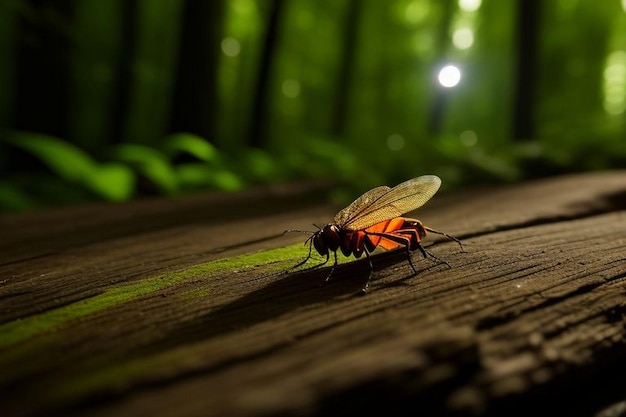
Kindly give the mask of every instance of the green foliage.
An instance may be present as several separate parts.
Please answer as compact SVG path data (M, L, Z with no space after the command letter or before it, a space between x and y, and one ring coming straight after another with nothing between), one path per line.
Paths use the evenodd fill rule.
M126 143L115 145L101 153L109 156L108 161L98 161L86 152L64 140L55 137L28 132L11 131L3 133L0 142L8 147L8 151L19 149L40 161L47 170L38 173L18 172L13 174L12 180L0 182L0 208L5 211L30 209L40 205L84 201L95 198L112 201L122 201L139 195L156 194L172 195L196 189L210 188L231 191L241 190L246 183L241 174L226 167L233 165L207 141L194 135L183 133L171 135L158 148L140 144ZM273 163L268 160L261 161L261 156L257 155L251 171L240 173L254 176ZM43 187L31 187L36 182ZM185 161L177 162L182 156Z
M162 149L171 157L175 157L181 154L188 154L202 161L212 162L218 159L218 152L214 146L207 141L195 135L187 133L178 133L169 136L165 141Z
M239 0L205 3L168 0L155 5L149 0L131 2L87 0L58 5L52 1L40 6L21 0L11 0L0 14L0 97L0 125L9 127L0 139L0 210L21 210L95 200L120 201L147 195L173 195L207 189L233 191L260 184L313 179L338 185L335 197L349 196L380 184L392 184L427 172L442 176L446 189L485 182L507 182L565 172L623 167L626 155L623 138L626 128L626 17L621 3L586 0L537 3L538 22L529 29L537 36L531 51L520 49L520 10L514 2L411 0L370 1L350 0L295 0L287 2ZM463 76L457 87L445 89L437 81L437 71L445 63L457 64ZM532 92L525 109L517 106L520 90ZM527 130L521 134L516 120L524 120ZM530 86L518 84L529 73ZM524 57L532 67L520 65Z
M66 142L56 138L44 135L31 133L11 132L4 137L5 142L22 149L36 156L44 163L55 173L61 177L69 181L81 181L97 168L95 162L85 153L76 147Z
M43 163L55 177L52 182L48 182L45 175L41 179L46 183L52 194L69 194L78 195L80 191L73 192L69 189L73 186L92 193L100 198L113 201L120 201L128 199L132 194L135 178L132 172L127 166L115 162L103 163L97 162L85 152L70 143L54 137L40 134L13 131L4 133L0 138L3 143L22 150L30 154ZM17 197L23 193L17 183L13 185L5 183L5 191L2 198L6 205L15 207ZM28 199L23 198L18 200L21 206L26 204ZM74 198L68 195L68 199ZM15 179L16 183L21 181ZM63 182L54 181L55 179Z
M161 152L148 146L137 144L128 143L115 146L112 154L114 159L134 168L138 174L145 176L162 194L172 194L178 187L178 180L175 172L172 168L166 156Z
M602 169L606 163L605 149L599 149L586 141L573 142L567 149L546 142L528 141L506 148L490 149L478 144L470 146L455 136L441 136L428 145L420 146L420 152L426 156L418 166L414 154L407 152L394 153L383 147L380 152L364 154L332 138L301 136L293 144L273 153L254 148L246 149L234 157L225 155L205 140L192 134L182 133L169 136L157 147L127 143L115 145L100 153L108 156L108 160L99 160L67 142L50 136L23 132L12 132L3 134L0 143L25 152L38 159L48 170L38 173L18 172L0 183L0 211L21 211L54 204L65 204L96 199L118 201L149 194L173 195L206 189L236 191L252 185L313 178L337 185L331 197L338 204L347 203L355 194L381 184L393 184L421 174L435 173L444 178L446 189L483 182L512 182L528 177L527 171L542 175L566 172L576 163L580 170ZM614 164L626 159L626 149L621 141L607 138ZM390 159L395 165L396 176L388 177ZM381 152L392 154L381 159Z

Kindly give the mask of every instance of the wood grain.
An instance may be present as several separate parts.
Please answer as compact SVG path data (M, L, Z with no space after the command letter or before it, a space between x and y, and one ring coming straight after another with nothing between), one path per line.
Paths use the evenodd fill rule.
M464 253L455 243L431 237L429 250L450 263L452 268L413 256L420 273L414 276L402 252L374 255L374 274L368 295L355 296L368 273L368 264L362 260L339 266L329 285L320 286L329 269L287 273L288 264L264 264L252 269L221 269L208 274L200 273L75 318L64 319L63 313L151 277L193 269L195 264L302 241L303 235L278 236L285 229L327 222L335 212L329 205L310 205L319 199L321 188L193 197L176 201L161 200L3 216L0 273L1 330L19 331L52 314L60 323L0 349L0 411L1 415L204 416L333 415L364 412L494 415L526 415L537 410L589 416L626 396L622 386L607 382L620 377L626 363L624 328L626 321L626 171L574 175L437 196L416 215L427 225L463 239Z

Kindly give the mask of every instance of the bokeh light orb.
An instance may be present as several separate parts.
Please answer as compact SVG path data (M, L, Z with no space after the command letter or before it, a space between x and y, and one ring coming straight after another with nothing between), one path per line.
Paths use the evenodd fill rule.
M444 87L449 88L454 87L460 83L461 77L461 72L459 68L453 65L447 65L440 70L438 74L438 80L440 84Z

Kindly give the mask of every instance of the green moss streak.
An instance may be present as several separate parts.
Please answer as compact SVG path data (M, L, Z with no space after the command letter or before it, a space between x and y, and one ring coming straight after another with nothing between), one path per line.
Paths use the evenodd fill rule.
M296 263L303 258L303 248L301 243L290 246L228 258L220 259L197 265L181 271L162 274L127 284L123 284L104 290L101 294L85 299L36 315L13 321L0 326L0 349L6 348L37 335L51 330L68 322L120 304L131 299L149 294L200 277L204 279L213 275L227 271L243 270L263 266L264 272L274 272L286 268L287 260Z

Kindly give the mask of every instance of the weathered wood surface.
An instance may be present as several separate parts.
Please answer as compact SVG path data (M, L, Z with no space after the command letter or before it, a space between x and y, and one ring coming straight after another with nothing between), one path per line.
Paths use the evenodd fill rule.
M278 236L284 229L324 223L335 213L331 206L319 203L319 188L311 187L303 193L288 189L268 189L234 195L199 196L172 201L144 201L121 205L100 205L0 217L0 338L26 331L18 343L0 343L0 415L197 416L329 415L350 412L425 412L444 415L462 414L526 415L537 410L590 416L606 406L626 398L623 376L626 365L626 171L566 176L516 185L435 196L417 215L425 224L463 239L465 253L456 244L429 237L429 250L453 265L450 269L413 256L420 273L413 275L402 254L387 253L374 256L375 271L368 295L355 297L369 268L363 260L340 266L329 285L319 286L328 268L292 273L278 272L289 265L280 264L202 274L72 317L64 317L131 283L217 259L303 241L303 235ZM59 324L49 327L50 316ZM46 318L48 327L37 330Z

